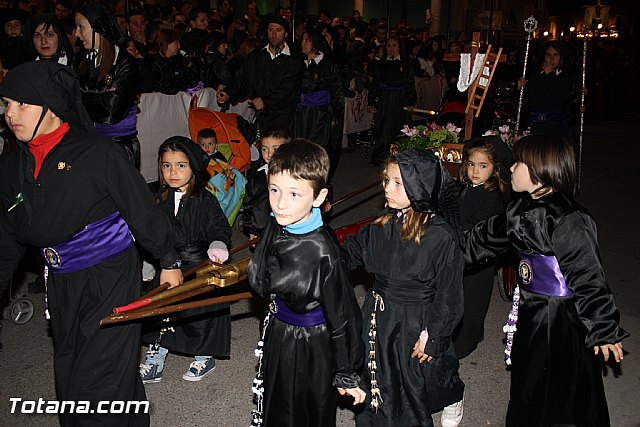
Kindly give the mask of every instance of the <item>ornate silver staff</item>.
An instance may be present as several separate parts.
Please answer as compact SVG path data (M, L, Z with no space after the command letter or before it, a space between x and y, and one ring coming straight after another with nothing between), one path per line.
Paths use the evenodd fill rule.
M524 21L524 30L528 33L525 54L523 70L522 79L525 79L531 38L532 38L532 33L536 30L538 23L532 15ZM518 135L519 129L521 112L523 101L524 87L523 85L520 89L519 101L516 122L515 131Z
M578 150L577 167L577 172L578 178L577 187L578 193L581 189L582 155L583 139L584 119L584 115L586 79L587 44L588 38L588 29L585 23L582 29L583 39L582 78L581 98L580 119L580 126Z

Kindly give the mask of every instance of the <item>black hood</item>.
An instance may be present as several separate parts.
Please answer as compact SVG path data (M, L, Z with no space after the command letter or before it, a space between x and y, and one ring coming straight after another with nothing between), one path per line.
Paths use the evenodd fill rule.
M163 153L167 147L175 147L186 153L189 159L190 166L193 172L197 175L203 172L206 168L210 159L206 152L196 143L187 137L179 136L173 136L164 141L164 142L159 148L158 152Z
M437 212L439 208L438 200L441 194L442 189L445 184L452 180L448 172L441 164L440 160L432 151L423 149L411 149L392 155L398 163L403 182L404 187L411 204L412 210L420 212Z
M87 18L93 30L106 38L111 42L118 46L122 45L126 39L126 36L115 19L104 5L100 4L92 4L86 3L77 10L80 14Z
M54 113L61 119L75 127L79 127L86 131L93 130L94 126L82 103L81 94L78 78L71 68L52 61L32 61L17 66L6 76L4 82L0 86L0 96L24 103L46 107Z

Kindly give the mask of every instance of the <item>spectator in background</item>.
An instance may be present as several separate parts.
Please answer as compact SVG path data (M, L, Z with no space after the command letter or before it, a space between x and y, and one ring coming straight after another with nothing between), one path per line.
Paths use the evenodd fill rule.
M54 13L57 19L61 21L67 18L72 14L73 8L72 4L70 0L57 0L54 10Z
M205 31L208 31L209 19L207 13L203 9L197 8L192 8L189 14L189 24L192 29L197 29Z
M147 24L146 18L142 10L138 9L130 10L127 26L127 30L129 35L134 41L139 52L143 57L147 57L150 51L150 47L147 42L146 36Z
M268 125L272 126L291 126L294 120L294 114L299 98L300 81L303 62L299 55L291 51L286 41L290 31L288 20L274 14L270 14L264 20L264 24L267 30L268 44L261 49L254 50L247 58L237 76L240 93L249 98L250 103L256 111L258 125L263 129Z

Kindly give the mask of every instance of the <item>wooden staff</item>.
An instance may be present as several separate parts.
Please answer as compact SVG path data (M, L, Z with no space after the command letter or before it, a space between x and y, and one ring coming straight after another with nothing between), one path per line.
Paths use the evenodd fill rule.
M160 301L167 299L209 286L212 289L216 287L224 287L238 282L240 276L245 275L250 261L250 257L245 258L227 265L217 264L217 269L209 274L200 276L172 289L168 289L163 292L154 294L138 300L124 306L114 308L114 314L118 314L126 311L130 311L154 304ZM183 299L188 297L182 297L178 299Z
M156 308L145 310L128 312L122 314L112 315L104 318L100 321L100 325L106 325L119 323L150 317L172 313L226 302L229 302L252 298L251 292L244 292L227 296L218 297L197 301Z

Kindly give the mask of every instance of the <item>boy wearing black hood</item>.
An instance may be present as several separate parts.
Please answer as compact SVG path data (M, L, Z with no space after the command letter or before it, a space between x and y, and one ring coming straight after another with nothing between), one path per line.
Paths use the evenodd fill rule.
M38 247L46 265L48 309L54 341L54 362L57 399L64 401L89 401L92 409L83 414L66 412L60 415L61 425L149 426L148 409L115 415L99 413L95 409L99 401L146 401L141 379L137 374L141 326L134 323L114 328L100 328L100 319L112 313L113 308L135 300L140 295L141 263L133 238L159 260L162 269L161 280L175 286L182 282L178 256L173 247L168 219L157 207L142 177L126 159L122 151L107 139L95 133L90 119L82 105L77 76L69 68L52 61L36 61L16 67L0 86L0 95L6 104L5 117L21 148L3 157L0 167L0 254L0 290L11 277L27 245Z

